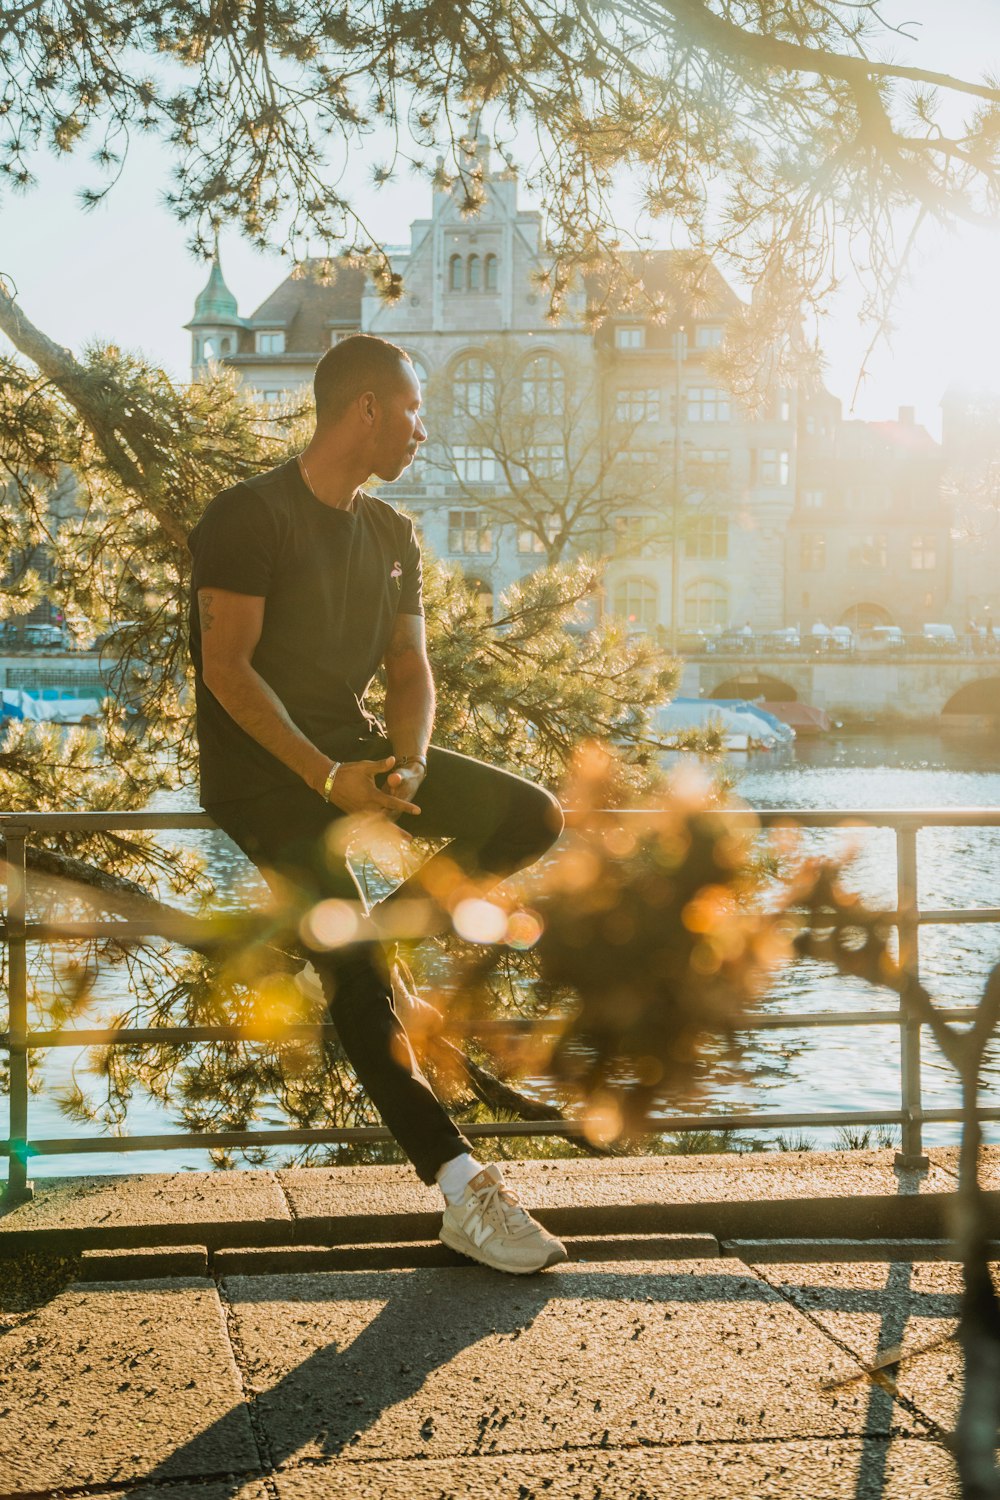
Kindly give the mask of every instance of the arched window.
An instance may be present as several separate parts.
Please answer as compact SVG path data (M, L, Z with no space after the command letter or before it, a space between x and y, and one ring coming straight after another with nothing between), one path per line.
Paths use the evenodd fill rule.
M687 585L684 591L684 625L692 629L701 629L717 626L724 626L728 623L729 609L728 592L723 585L713 580L703 579Z
M221 355L225 356L231 354L232 344L231 337L227 336L221 339L220 348Z
M463 261L460 255L456 254L451 256L449 263L449 290L454 291L462 291L464 286Z
M658 589L655 583L648 579L639 577L626 577L616 584L613 599L613 612L624 620L629 631L652 633L658 624Z
M481 287L481 262L478 255L473 254L469 256L467 264L467 287L469 291L479 291Z
M492 254L486 256L485 261L485 289L489 292L494 292L498 290L498 259L496 255Z
M458 360L452 371L452 407L454 415L468 417L480 417L492 411L495 405L495 375L492 366L479 355L468 355Z
M524 405L527 410L541 416L553 416L563 413L565 401L565 375L562 365L553 355L539 354L530 359L525 366L522 385Z

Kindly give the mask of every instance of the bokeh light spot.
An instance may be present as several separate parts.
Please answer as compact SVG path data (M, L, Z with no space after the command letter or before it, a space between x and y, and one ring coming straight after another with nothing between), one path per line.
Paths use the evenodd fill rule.
M303 918L299 928L303 941L314 949L329 950L342 946L352 941L357 935L358 923L357 916L351 904L343 900L329 899L316 904Z
M468 942L486 945L502 941L507 931L507 915L499 906L480 898L466 898L457 904L452 915L453 926L458 936Z

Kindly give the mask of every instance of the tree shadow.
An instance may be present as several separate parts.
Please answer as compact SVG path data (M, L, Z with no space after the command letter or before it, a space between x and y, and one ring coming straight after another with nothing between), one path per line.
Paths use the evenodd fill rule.
M250 1307L275 1302L290 1304L281 1321L282 1336L295 1337L294 1304L362 1302L382 1305L359 1314L359 1332L342 1344L326 1343L265 1389L255 1386L254 1362L241 1350L238 1326L234 1339L247 1398L131 1484L137 1487L195 1476L213 1480L213 1500L237 1495L252 1471L233 1474L232 1453L249 1451L248 1415L258 1455L255 1473L270 1473L307 1455L310 1462L321 1462L351 1452L389 1411L418 1397L429 1377L488 1336L520 1334L555 1300L708 1304L792 1304L800 1316L808 1315L789 1295L752 1276L626 1271L606 1272L570 1265L555 1273L513 1280L474 1266L444 1275L436 1271L320 1273L314 1276L241 1278L222 1284L223 1297L232 1306ZM881 1343L901 1340L908 1314L926 1299L930 1316L943 1316L940 1297L914 1292L907 1303L898 1294L909 1289L907 1264L894 1264L886 1291L862 1292L833 1286L825 1289L824 1309L851 1311L881 1310L884 1318ZM856 1436L864 1443L857 1495L871 1496L877 1467L884 1476L893 1421L894 1396L870 1382L870 1397ZM433 1415L419 1432L430 1444L434 1436ZM817 1338L833 1344L826 1330L816 1329ZM515 1398L515 1390L496 1391L496 1397ZM491 1394L487 1387L481 1399L487 1408ZM257 1326L258 1345L266 1322Z

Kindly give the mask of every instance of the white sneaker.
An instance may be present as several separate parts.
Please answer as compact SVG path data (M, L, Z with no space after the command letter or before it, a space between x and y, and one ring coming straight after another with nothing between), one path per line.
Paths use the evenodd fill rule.
M446 1207L439 1237L442 1242L457 1252L497 1270L518 1274L533 1273L566 1260L567 1252L562 1243L533 1219L520 1204L517 1194L505 1183L499 1168L490 1164L468 1184L461 1202Z

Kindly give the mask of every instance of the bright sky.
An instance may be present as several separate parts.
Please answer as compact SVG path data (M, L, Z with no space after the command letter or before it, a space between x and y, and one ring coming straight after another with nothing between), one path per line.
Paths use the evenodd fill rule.
M80 185L95 181L84 158L39 160L40 186L26 196L4 200L0 268L12 280L26 314L56 340L77 350L92 337L139 349L179 377L189 369L189 336L183 331L207 272L185 249L185 233L160 203L168 182L168 161L152 143L138 142L116 189L98 210L84 214L75 198ZM853 414L868 419L890 418L901 404L916 406L918 419L939 435L939 401L952 382L1000 388L1000 225L995 231L964 227L949 236L932 229L923 242L911 276L900 297L891 347L881 346L869 362L870 375L856 401ZM975 78L1000 70L1000 31L995 0L886 0L884 14L898 24L911 21L912 44L900 37L891 49L895 60ZM848 409L868 339L858 322L856 294L849 287L832 309L822 336L829 363L827 383ZM429 188L408 178L379 193L368 184L364 156L359 152L355 195L372 232L399 244L406 222L429 211ZM252 311L287 272L281 257L259 255L232 233L222 240L224 272L244 314Z

